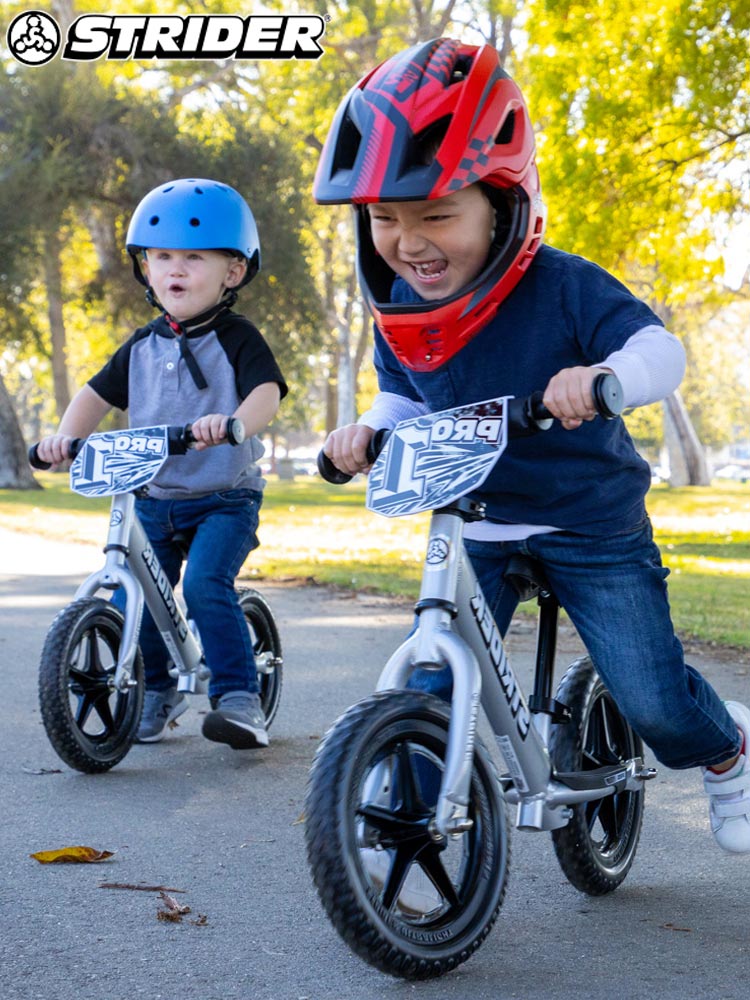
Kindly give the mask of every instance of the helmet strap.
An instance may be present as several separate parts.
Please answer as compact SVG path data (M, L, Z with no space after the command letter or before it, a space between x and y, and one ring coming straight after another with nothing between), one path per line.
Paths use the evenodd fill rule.
M185 363L196 387L200 390L206 389L208 384L193 353L190 349L187 326L198 327L229 310L237 298L237 292L233 289L228 289L219 304L181 323L172 317L160 304L149 285L146 295L149 302L156 307L162 309L164 320L177 338L181 358Z

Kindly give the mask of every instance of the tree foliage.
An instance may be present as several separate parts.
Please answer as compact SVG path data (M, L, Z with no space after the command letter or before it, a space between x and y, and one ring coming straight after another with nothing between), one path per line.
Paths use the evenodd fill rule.
M692 364L683 388L690 413L705 442L719 444L732 426L747 420L747 387L741 378L750 358L735 328L718 330L726 292L721 283L721 236L750 205L750 8L745 0L668 0L650 9L612 0L413 0L328 3L324 55L318 61L98 61L84 66L55 60L45 67L27 68L6 59L0 73L0 359L13 392L33 400L33 384L42 385L48 417L53 365L59 399L64 377L76 384L89 375L128 332L151 316L132 278L122 245L129 214L143 193L169 176L220 176L246 194L259 222L264 267L239 303L267 336L293 386L294 400L282 407L282 419L297 425L310 419L309 397L332 399L337 385L339 418L354 416L354 389L369 340L369 322L356 289L352 230L347 209L317 208L311 198L314 171L335 107L361 74L408 44L445 34L493 43L526 95L536 128L550 242L598 261L628 282L684 340ZM231 0L166 0L157 13L239 13ZM79 13L102 12L97 0L52 0L51 11L65 26ZM156 13L152 0L113 0L106 9L113 14ZM646 442L659 442L658 421L654 411L634 418ZM4 22L29 6L13 0L3 5ZM262 9L289 13L289 5L272 0Z
M297 183L298 159L282 132L263 123L261 114L231 101L181 101L207 86L196 70L177 66L168 86L150 87L145 66L136 77L132 64L120 64L120 73L106 63L80 65L57 62L31 69L6 63L0 75L0 278L0 348L10 348L16 361L30 355L45 357L48 365L34 368L34 378L53 378L58 414L66 406L68 384L77 385L92 373L128 333L153 315L134 279L123 245L128 219L138 200L155 185L174 176L211 176L226 180L246 195L258 222L262 251L262 272L243 293L239 304L265 334L290 382L301 397L310 372L306 353L317 349L321 326L319 304L304 252L309 200ZM68 17L91 5L65 3L63 14Z

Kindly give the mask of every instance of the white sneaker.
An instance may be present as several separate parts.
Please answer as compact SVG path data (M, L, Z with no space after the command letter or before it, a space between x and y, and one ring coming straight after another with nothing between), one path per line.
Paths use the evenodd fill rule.
M395 905L404 913L412 916L423 916L436 910L442 904L442 896L416 860L410 867ZM360 851L360 858L365 871L378 890L382 890L388 877L392 860L391 854L386 850L378 850L374 848L365 848Z
M750 753L750 710L739 702L726 702L726 708L744 737L744 751L734 765L720 774L704 768L704 788L709 797L709 814L712 832L720 848L731 853L750 853L750 765L747 760Z

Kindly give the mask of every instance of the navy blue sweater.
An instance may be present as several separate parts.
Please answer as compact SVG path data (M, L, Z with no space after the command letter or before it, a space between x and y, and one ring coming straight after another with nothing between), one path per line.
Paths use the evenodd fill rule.
M644 326L662 324L656 315L623 285L596 264L544 245L517 287L503 303L494 319L450 360L434 372L419 373L402 367L376 328L375 335L375 361L381 391L395 393L426 404L432 412L503 395L522 396L546 386L551 377L565 367L599 364ZM546 524L584 534L603 534L630 530L645 518L644 498L650 484L649 466L638 454L621 418L608 421L596 419L568 432L556 423L549 431L511 443L477 496L486 502L489 519L509 523ZM401 278L394 280L392 301L419 301L419 295Z

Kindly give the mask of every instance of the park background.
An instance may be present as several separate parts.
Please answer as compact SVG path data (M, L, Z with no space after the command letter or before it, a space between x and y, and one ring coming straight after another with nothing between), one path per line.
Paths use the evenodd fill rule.
M548 208L547 242L597 261L624 281L656 311L687 348L689 370L678 394L626 417L638 445L655 470L649 505L672 577L671 592L678 628L685 634L725 645L750 645L750 99L750 8L745 0L666 0L645 8L618 0L570 0L325 3L167 2L55 0L44 7L64 30L80 14L320 14L327 22L318 60L65 62L58 56L44 66L24 66L0 43L0 515L5 526L101 543L107 521L104 509L70 496L62 476L32 475L25 461L27 444L54 428L71 395L151 313L135 281L122 244L129 216L143 194L165 179L182 176L218 177L239 188L254 209L261 237L262 269L239 303L269 340L292 389L268 435L268 476L260 549L247 564L247 574L300 578L411 595L416 587L424 535L413 524L376 521L362 510L362 483L336 491L304 472L327 431L364 411L375 393L370 325L357 290L350 211L314 205L310 192L318 156L336 106L364 71L408 44L442 35L494 44L525 94L535 126L543 195ZM0 13L0 41L14 17L30 5L6 0Z

